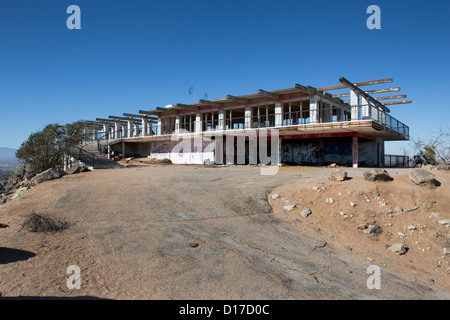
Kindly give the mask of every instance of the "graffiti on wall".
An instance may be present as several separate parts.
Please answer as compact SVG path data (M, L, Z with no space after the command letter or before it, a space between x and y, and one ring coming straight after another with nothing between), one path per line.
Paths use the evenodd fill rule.
M283 144L283 150L282 155L284 163L318 163L318 154L319 148L317 144L309 142L310 143L294 143L288 142Z
M324 161L328 163L346 164L352 161L352 147L350 143L335 143L331 144L324 144Z

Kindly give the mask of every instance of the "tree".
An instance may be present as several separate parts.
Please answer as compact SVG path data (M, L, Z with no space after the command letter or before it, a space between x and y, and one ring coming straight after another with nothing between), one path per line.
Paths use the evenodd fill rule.
M432 134L428 140L423 140L422 138L412 139L415 149L419 151L419 154L423 157L427 164L431 164L434 165L440 162L445 164L450 163L450 133L445 131L441 127L438 132Z
M31 173L34 174L44 171L50 168L63 168L64 155L70 154L74 147L86 140L91 133L91 130L86 129L86 125L85 121L78 121L73 123L65 125L55 124L48 124L43 130L31 134L27 140L22 143L16 153L16 157L22 160L30 166Z

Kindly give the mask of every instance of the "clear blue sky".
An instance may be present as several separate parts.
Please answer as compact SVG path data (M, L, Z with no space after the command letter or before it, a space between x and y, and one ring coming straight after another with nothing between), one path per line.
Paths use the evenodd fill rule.
M392 77L395 81L387 86L400 86L413 104L392 106L392 115L409 126L412 137L423 136L449 124L450 79L449 75L450 5L449 1L381 0L254 1L216 0L165 1L1 0L0 5L0 146L16 148L32 133L53 122L67 123L83 119L88 120L171 104L193 102L193 97L187 97L188 88L194 86L199 100L206 91L209 99L223 98L227 94L237 95L255 93L258 89L273 90L291 87L296 83L318 87L338 84L341 75L354 82ZM381 8L381 30L368 30L366 8L373 3ZM73 3L81 8L81 30L68 30L66 9ZM386 153L396 153L409 143L387 143Z

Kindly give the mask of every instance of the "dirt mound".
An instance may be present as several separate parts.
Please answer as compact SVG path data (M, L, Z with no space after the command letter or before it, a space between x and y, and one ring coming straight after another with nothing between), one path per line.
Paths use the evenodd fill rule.
M393 176L393 181L383 182L366 181L363 177L353 177L346 181L340 182L324 179L317 180L306 185L300 182L282 186L273 190L272 194L280 194L279 198L273 199L269 195L269 200L276 216L298 225L304 231L319 231L330 243L363 256L371 260L379 261L381 265L389 265L415 276L420 274L425 280L436 282L445 287L450 287L449 256L450 241L448 225L442 222L450 218L450 174L440 173L438 178L442 185L433 189L416 185L405 175ZM387 249L395 244L404 244L407 249L407 254L400 254ZM306 219L300 213L308 208L312 212Z

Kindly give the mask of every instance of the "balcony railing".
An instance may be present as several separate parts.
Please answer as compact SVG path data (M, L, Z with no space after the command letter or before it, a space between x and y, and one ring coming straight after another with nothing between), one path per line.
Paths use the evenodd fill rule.
M202 132L226 130L235 130L252 129L306 125L310 125L332 123L341 123L357 121L372 121L384 127L385 130L394 132L409 139L409 127L404 124L385 112L375 107L369 107L360 107L358 120L352 120L350 110L335 107L331 108L324 108L281 113L276 113L247 117L240 117L221 119L220 118L204 120L199 123L193 121L176 123L164 123L160 125L152 124L147 135L170 135L179 132L197 132L197 127ZM127 138L127 130L124 135L121 130L108 138ZM140 128L137 136L144 136L143 130Z

